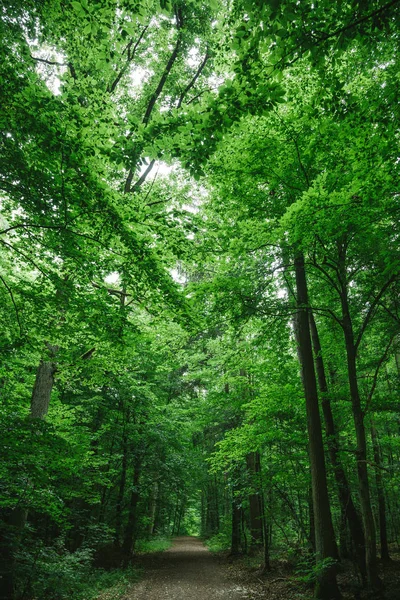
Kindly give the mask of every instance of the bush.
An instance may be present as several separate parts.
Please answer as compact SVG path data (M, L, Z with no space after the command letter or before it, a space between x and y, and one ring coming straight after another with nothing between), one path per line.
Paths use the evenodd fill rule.
M65 548L63 542L59 541L51 547L42 546L33 553L21 551L17 557L19 567L18 572L19 588L17 596L26 598L30 596L44 600L93 600L101 595L103 597L102 592L109 591L113 600L123 595L130 584L138 579L139 571L135 569L106 571L92 567L93 550L88 548L78 550L72 553Z
M313 585L325 571L333 567L338 562L334 559L329 557L318 563L317 564L315 554L310 554L300 559L295 570L297 580L308 585Z
M206 544L211 552L218 552L230 549L231 540L230 536L225 533L221 532L206 540Z
M137 552L142 553L160 552L167 550L171 546L172 542L170 538L162 536L158 536L147 540L139 540L136 545Z

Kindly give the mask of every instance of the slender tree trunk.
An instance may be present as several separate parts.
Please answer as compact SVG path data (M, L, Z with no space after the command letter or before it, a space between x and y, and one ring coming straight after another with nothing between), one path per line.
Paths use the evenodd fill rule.
M141 459L138 457L135 461L134 470L133 483L130 501L128 521L125 531L124 539L122 547L123 559L123 566L126 568L129 564L134 550L136 530L137 520L137 507L140 497L139 492L139 488L141 465Z
M373 419L371 419L371 436L373 447L375 467L375 475L378 501L379 521L381 555L381 560L387 562L391 560L390 558L387 535L386 505L381 470L382 463L377 432L374 423Z
M364 531L366 554L366 562L367 580L369 587L376 591L382 588L382 584L378 575L376 549L376 533L371 504L367 462L367 449L364 417L358 385L356 359L356 349L352 322L348 303L346 283L344 283L341 294L342 316L342 324L344 333L346 352L348 376L356 438L357 471L360 502ZM342 273L342 282L346 281L346 275L344 267Z
M218 483L216 475L214 475L214 486L215 492L214 496L215 502L215 527L217 532L219 531L220 527L220 513L219 504Z
M295 266L297 301L297 332L303 384L306 403L307 421L314 515L315 523L315 536L317 565L327 560L336 560L338 555L331 515L326 474L323 442L316 380L310 332L307 282L303 255L299 253L295 259ZM329 566L322 565L317 580L315 591L315 597L323 600L341 598L336 579L336 569L333 564Z
M249 496L250 530L250 549L260 547L263 543L263 520L262 516L263 512L262 502L260 490L260 472L261 468L260 461L260 456L259 452L252 452L247 455L246 458L247 469L250 476L250 485L254 489Z
M156 512L157 506L158 494L158 490L159 486L157 481L155 481L152 486L149 509L149 520L148 533L150 537L153 534L154 530Z
M117 499L116 503L115 532L115 537L114 541L116 548L120 548L120 541L122 529L122 512L124 496L125 492L126 480L127 469L128 453L128 444L127 435L124 431L122 438L122 460L120 480Z
M264 546L263 544L264 552L264 560L262 568L262 572L269 571L271 567L270 564L270 534L265 507L265 501L263 492L261 492L262 521L263 525L263 536Z
M241 531L241 509L238 505L237 498L233 495L232 502L232 522L231 545L231 556L235 556L239 555L240 551Z
M186 500L184 497L180 505L178 516L177 527L176 534L178 535L180 534L181 524L184 515L185 509Z
M310 328L314 352L315 362L318 384L322 402L322 409L324 420L329 455L338 489L338 497L342 512L342 525L348 523L358 565L363 582L365 583L366 578L365 545L364 535L361 520L353 501L350 486L340 458L339 449L339 442L335 426L331 405L321 346L318 332L315 320L311 310L309 314L310 324Z

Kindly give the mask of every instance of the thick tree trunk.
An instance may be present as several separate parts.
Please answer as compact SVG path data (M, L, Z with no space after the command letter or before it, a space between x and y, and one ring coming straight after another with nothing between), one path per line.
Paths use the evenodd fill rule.
M339 442L334 422L324 364L319 336L313 313L310 311L309 315L310 323L310 328L314 353L318 385L321 397L323 414L329 455L338 489L338 496L342 513L342 526L348 523L358 565L363 582L366 580L365 547L364 535L361 520L353 501L349 483L340 458L339 449Z
M341 295L342 315L342 324L344 333L346 352L348 376L356 438L357 471L360 502L364 531L366 555L366 562L367 580L369 587L376 591L382 588L382 584L378 575L376 549L376 534L371 504L367 462L367 449L364 417L358 385L356 359L356 348L352 323L348 302L346 284L344 284ZM345 269L341 278L345 281Z
M381 560L386 562L391 561L389 551L387 533L386 507L381 469L382 464L377 432L373 421L371 418L371 436L373 447L375 467L375 475L378 501L379 521L381 555Z
M250 476L250 485L253 490L249 497L250 537L250 549L260 547L263 543L263 512L262 499L260 487L260 473L261 469L259 452L251 452L246 457L246 463L248 472Z
M43 419L48 413L52 389L53 389L56 366L54 362L44 361L42 359L37 370L35 381L32 393L30 415L33 418Z
M318 575L315 591L315 597L323 600L340 598L340 593L337 585L335 565L323 566L325 561L333 561L337 559L338 555L331 515L326 474L322 433L316 380L310 332L309 319L308 294L303 254L298 254L295 259L295 266L297 301L297 333L304 391L306 403L307 421L314 515L317 564L322 566Z

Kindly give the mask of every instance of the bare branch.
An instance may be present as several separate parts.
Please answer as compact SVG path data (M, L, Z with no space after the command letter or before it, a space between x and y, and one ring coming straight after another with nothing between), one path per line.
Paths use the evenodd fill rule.
M37 57L35 57L32 55L30 55L33 61L44 63L52 66L69 67L69 63L61 63L56 61L52 61L45 59Z

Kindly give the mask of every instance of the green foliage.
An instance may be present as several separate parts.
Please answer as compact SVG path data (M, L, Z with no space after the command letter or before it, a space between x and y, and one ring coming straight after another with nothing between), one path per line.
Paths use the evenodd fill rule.
M162 552L169 549L172 544L172 540L169 538L161 536L157 536L147 540L140 540L137 544L136 549L138 553L142 554L146 554L156 552Z
M317 562L312 554L305 555L296 561L297 563L294 570L297 580L308 585L313 585L329 570L337 566L337 561L331 558L327 558L321 561Z
M297 310L295 258L304 255L309 301L319 332L329 388L319 399L330 402L338 437L338 454L356 499L355 461L357 440L349 397L350 377L345 346L352 332L363 425L376 424L379 450L367 439L373 507L380 505L382 488L394 507L398 488L399 304L398 146L399 2L253 1L87 1L3 2L0 18L0 312L2 335L0 342L0 517L5 539L1 568L21 597L92 599L108 586L104 598L121 596L136 572L102 572L93 565L115 568L129 565L134 553L166 550L173 535L202 533L213 552L230 547L233 506L240 512L241 551L251 543L251 498L262 498L265 529L274 548L294 546L304 552L312 543L309 457L306 408L298 362L294 319ZM328 462L329 497L337 536L343 526L335 470ZM302 582L318 582L333 564L312 558L297 571ZM252 474L248 458L257 453L261 469ZM398 515L391 515L390 536L398 531ZM332 440L325 439L327 463ZM44 386L39 374L50 373Z
M231 542L230 537L228 533L221 532L213 536L212 536L206 540L206 545L210 551L216 553L228 550L230 547Z
M32 553L28 553L25 549L20 551L17 558L21 566L19 574L23 587L21 594L31 594L35 597L46 598L50 600L65 600L72 597L82 600L94 600L99 597L106 597L121 598L131 584L138 580L140 572L136 569L106 571L92 567L93 549L79 549L72 553L67 550L62 541L58 539L53 546L41 547L37 545Z

